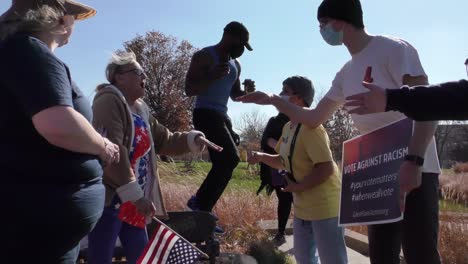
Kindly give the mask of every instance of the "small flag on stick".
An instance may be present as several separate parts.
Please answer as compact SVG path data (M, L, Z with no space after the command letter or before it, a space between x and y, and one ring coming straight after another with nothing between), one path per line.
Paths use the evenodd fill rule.
M195 262L202 256L206 258L210 258L204 253L156 218L153 218L157 223L153 236L145 248L143 253L138 260L136 264L190 264Z

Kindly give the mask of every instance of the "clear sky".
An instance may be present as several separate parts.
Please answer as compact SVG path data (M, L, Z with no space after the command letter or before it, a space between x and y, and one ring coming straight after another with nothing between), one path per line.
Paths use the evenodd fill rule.
M185 39L198 48L215 44L220 40L223 28L228 22L235 20L243 22L250 31L253 52L246 51L240 59L243 67L241 79L250 78L256 81L257 89L276 93L280 91L282 81L292 75L303 75L309 77L314 83L317 93L322 94L327 91L336 73L350 57L345 47L330 47L320 37L316 13L320 0L238 0L234 1L206 0L82 0L98 10L97 16L77 24L70 43L57 51L58 56L70 66L73 77L85 94L91 97L96 84L104 81L104 69L112 51L122 48L122 43L150 30L157 30L180 39ZM463 63L468 56L468 0L395 0L391 1L377 0L362 0L365 27L369 33L397 36L408 41L417 48L423 65L431 83L467 78ZM274 108L229 102L229 115L235 119L242 113L257 109L269 116L277 114ZM0 0L0 11L6 10L10 4L11 0Z

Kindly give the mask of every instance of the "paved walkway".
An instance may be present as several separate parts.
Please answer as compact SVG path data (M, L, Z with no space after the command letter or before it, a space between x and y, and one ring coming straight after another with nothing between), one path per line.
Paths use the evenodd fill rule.
M369 258L368 258L353 250L349 248L347 248L348 258L349 264L368 264L370 263ZM292 249L293 251L293 239L292 235L287 235L286 238L286 243L279 247L279 251L280 250L287 253L292 255L293 254Z

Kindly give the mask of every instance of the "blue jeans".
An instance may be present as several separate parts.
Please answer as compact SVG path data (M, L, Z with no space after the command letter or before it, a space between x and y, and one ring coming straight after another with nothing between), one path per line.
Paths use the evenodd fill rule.
M2 201L2 215L0 222L2 228L2 238L3 242L0 248L1 263L28 263L75 264L79 253L79 241L92 230L101 215L104 205L104 187L99 178L91 182L84 184L24 184L20 185L10 184L3 185L0 196Z
M338 217L320 220L302 220L296 217L295 216L293 226L294 248L294 254L298 264L318 264L317 249L321 264L344 264L348 263L347 256L346 247L344 239L344 230L342 227L338 227Z
M88 264L108 264L112 263L112 257L114 253L115 244L118 236L120 238L126 257L127 263L134 264L142 254L144 249L148 242L148 238L146 230L126 224L118 219L118 212L120 211L113 206L104 207L104 211L101 218L92 232L88 236Z

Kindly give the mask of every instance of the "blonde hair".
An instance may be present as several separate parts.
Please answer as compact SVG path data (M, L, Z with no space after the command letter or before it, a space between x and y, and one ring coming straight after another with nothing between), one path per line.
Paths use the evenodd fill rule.
M104 83L97 86L96 91L97 91L106 86L110 84L114 84L115 80L115 76L119 71L120 68L124 66L138 64L135 53L132 51L127 52L125 51L117 51L112 54L110 59L108 65L106 66L105 73L106 78L109 83Z
M0 39L3 39L13 34L20 32L29 33L45 32L51 30L61 23L60 21L65 15L64 11L58 8L47 5L42 5L36 9L32 9L26 12L24 16L20 17L16 20L8 21L1 21L0 28Z

